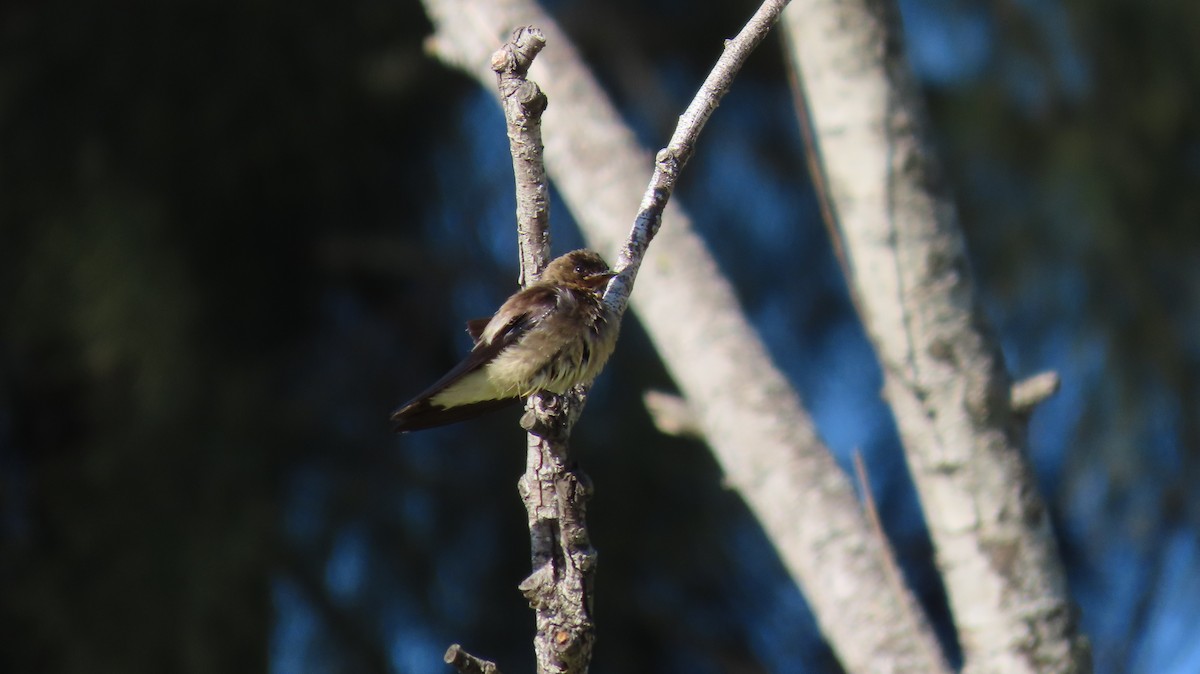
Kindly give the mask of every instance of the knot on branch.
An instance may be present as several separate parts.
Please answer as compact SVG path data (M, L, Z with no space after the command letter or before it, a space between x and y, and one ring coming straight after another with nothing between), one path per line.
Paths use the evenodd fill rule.
M553 604L556 575L552 561L547 561L519 584L518 588L529 602L531 608L539 609Z
M528 432L545 440L552 442L565 437L561 416L565 406L565 398L561 396L543 392L532 396L528 401L526 411L520 421L521 427Z
M590 626L564 626L554 629L551 643L554 655L558 665L564 667L565 671L585 671L590 657L594 640L594 630Z
M544 392L536 394L529 399L525 412L520 421L521 427L528 432L554 445L564 445L570 436L570 432L581 413L586 400L587 386L582 385L564 394L560 395ZM555 450L561 453L562 447Z
M656 155L655 160L657 168L673 176L679 163L677 153L670 147L666 147L659 150Z
M534 26L524 26L514 29L510 40L493 54L491 61L491 68L498 76L503 77L508 73L522 78L526 75L533 60L546 44L546 39L542 31Z
M536 56L546 44L545 36L538 27L526 26L514 30L511 39L492 55L491 68L497 75L499 93L506 103L516 103L521 116L537 120L548 105L547 99L537 83L526 79L529 67ZM518 120L523 125L525 121Z
M548 104L548 99L535 81L525 80L517 88L513 96L525 115L531 117L536 117L544 112Z

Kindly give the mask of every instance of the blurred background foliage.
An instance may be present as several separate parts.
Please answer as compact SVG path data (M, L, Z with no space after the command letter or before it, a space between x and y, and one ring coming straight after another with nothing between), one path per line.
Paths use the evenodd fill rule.
M515 672L531 669L532 617L515 587L528 571L524 513L514 486L524 462L516 412L403 438L389 434L387 412L451 366L468 346L462 321L489 313L515 286L514 204L502 117L490 94L421 53L429 25L416 1L263 0L91 3L17 0L0 7L0 628L0 672L442 672L440 653L455 641ZM901 4L915 69L925 85L939 148L954 178L979 283L1016 377L1057 369L1064 389L1033 416L1030 448L1057 525L1074 595L1103 673L1200 671L1198 332L1200 277L1200 5L1192 2L904 0ZM575 438L578 457L597 485L590 524L600 554L596 672L839 672L771 548L699 443L658 435L640 404L642 390L672 386L636 321L626 321L621 347L596 389ZM849 304L810 188L778 43L768 43L753 59L705 133L680 192L781 365L797 385L842 464L860 448L906 570L954 651L947 613L871 352ZM662 145L696 84L753 7L741 1L695 11L688 2L563 0L550 4L648 147ZM580 244L567 211L553 209L557 252Z

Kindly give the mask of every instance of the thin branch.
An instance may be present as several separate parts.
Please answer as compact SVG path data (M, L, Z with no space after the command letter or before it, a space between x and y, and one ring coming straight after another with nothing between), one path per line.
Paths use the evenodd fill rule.
M590 480L581 471L569 469L567 440L585 402L586 390L578 389L565 395L538 394L530 398L528 412L521 422L529 430L526 473L519 479L519 489L528 512L532 554L532 574L521 583L520 588L534 609L536 622L535 651L538 674L586 673L590 662L595 630L591 613L597 552L591 545L585 522L586 502L591 493Z
M595 629L591 613L596 550L592 549L585 522L588 478L581 472L568 469L569 434L586 401L586 388L579 387L563 396L540 392L529 398L522 425L528 432L526 471L519 480L518 488L527 510L531 541L531 575L519 586L535 612L536 635L534 641L538 673L586 673L590 662ZM526 78L530 65L547 42L541 30L531 25L515 29L510 40L494 53L491 61L505 113L514 168L522 287L538 280L550 257L548 182L543 160L541 117L548 102L537 83Z
M694 413L684 398L680 396L657 390L648 390L643 393L643 403L657 429L663 434L675 436L703 439L703 432Z
M460 674L502 674L496 664L479 658L466 652L459 644L452 644L444 654L444 662L456 668Z
M618 258L615 268L620 274L609 286L605 299L618 316L624 313L633 284L649 244L660 228L664 212L683 168L694 153L699 134L731 86L734 79L749 56L761 43L778 20L790 0L766 0L737 36L725 42L723 53L682 115L667 146L658 152L652 177L642 199L632 228Z
M1013 412L1017 414L1030 414L1036 406L1048 399L1058 391L1061 383L1059 375L1054 371L1047 371L1029 377L1013 384L1010 390L1010 402Z
M527 79L528 68L546 43L545 35L535 26L524 26L514 30L509 41L492 55L491 66L497 77L497 85L506 119L516 186L516 211L520 257L520 286L525 287L537 280L550 259L548 180L544 166L541 121L548 100L536 82Z

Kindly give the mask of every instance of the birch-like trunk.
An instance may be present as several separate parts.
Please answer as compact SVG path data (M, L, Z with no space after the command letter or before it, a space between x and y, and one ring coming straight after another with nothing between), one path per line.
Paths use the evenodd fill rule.
M1012 411L1009 380L997 342L989 332L974 287L952 198L928 142L921 97L905 61L895 7L865 0L796 0L785 14L784 25L803 92L834 227L857 305L885 372L885 394L892 407L934 544L964 655L966 672L1007 674L1091 671L1086 642L1079 634L1048 517L1027 458L1021 418Z

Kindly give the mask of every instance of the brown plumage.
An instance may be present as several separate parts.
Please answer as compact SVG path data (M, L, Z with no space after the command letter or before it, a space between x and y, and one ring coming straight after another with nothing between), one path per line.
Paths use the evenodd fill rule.
M492 318L468 322L468 330L476 342L468 357L430 387L391 415L397 432L406 432L457 422L506 405L542 389L560 394L579 384L591 381L601 370L615 347L618 328L600 299L607 282L615 275L599 255L589 250L577 250L554 259L537 282L509 297Z

